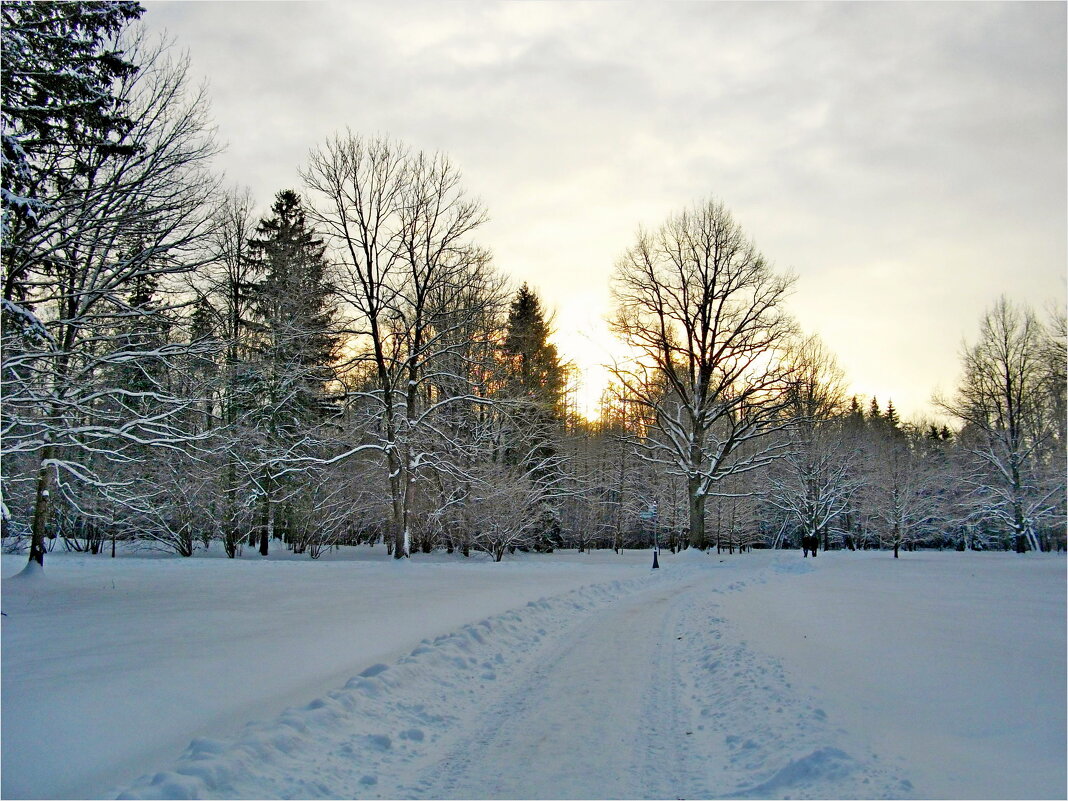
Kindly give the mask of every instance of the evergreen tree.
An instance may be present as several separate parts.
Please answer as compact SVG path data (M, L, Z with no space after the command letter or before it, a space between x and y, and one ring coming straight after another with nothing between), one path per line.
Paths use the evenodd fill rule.
M853 395L851 399L849 412L848 413L847 418L850 424L855 425L862 423L864 420L864 413L862 408L856 395Z
M883 419L889 430L896 431L899 429L900 421L893 404L891 400L889 400Z
M332 378L337 338L332 329L333 310L332 291L325 278L324 246L308 225L300 197L290 189L278 193L270 217L262 220L248 244L256 275L262 276L253 293L253 362L247 376L258 403L252 411L252 423L261 440L262 451L259 483L262 502L259 543L260 554L268 554L268 541L278 528L278 508L288 490L280 476L282 460L295 455L295 449L312 447L308 435L328 414L327 384Z
M145 11L138 2L94 2L17 2L3 4L0 55L4 66L0 76L2 131L2 200L5 249L11 228L20 225L33 225L41 208L50 204L55 189L55 175L50 172L58 157L69 155L73 146L83 150L120 152L119 140L133 125L111 91L113 83L137 70L121 52L107 48L108 42ZM18 300L21 275L5 274L5 300Z
M249 241L250 257L263 279L254 290L253 305L257 320L254 326L259 332L257 350L261 363L284 385L285 397L273 399L283 404L293 424L310 424L321 419L327 410L326 385L332 378L337 338L332 329L332 290L326 279L325 247L308 225L300 197L290 189L278 193L270 217L261 221L256 230L257 236Z
M559 422L563 419L563 402L565 378L556 347L548 341L551 331L536 293L524 283L511 304L502 349L506 369L505 395L517 403L513 418L515 424L505 443L505 458L509 464L522 466L536 486L548 486L560 481L558 451ZM529 511L541 518L535 528L537 548L547 550L553 548L558 523L556 511L541 503L542 508Z
M511 396L529 400L554 419L563 418L563 400L566 382L564 371L559 359L557 349L549 340L551 330L536 293L524 283L511 304L502 351L507 367L507 385Z

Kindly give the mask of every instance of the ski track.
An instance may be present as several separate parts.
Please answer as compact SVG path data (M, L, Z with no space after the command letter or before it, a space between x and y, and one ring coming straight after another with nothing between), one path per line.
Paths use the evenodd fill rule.
M195 739L170 770L143 776L120 793L118 798L901 798L916 795L899 762L881 759L830 720L814 700L791 688L778 661L753 652L716 612L716 595L767 580L759 573L728 583L733 571L695 562L630 580L595 585L537 601L423 642L392 665L374 665L340 688L269 721L249 723L232 741ZM805 572L809 567L796 561L771 564L771 571Z

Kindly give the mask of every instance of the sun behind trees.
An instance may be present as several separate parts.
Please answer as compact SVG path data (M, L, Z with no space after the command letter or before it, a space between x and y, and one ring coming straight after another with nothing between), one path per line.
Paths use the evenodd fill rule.
M419 151L390 138L340 133L311 151L298 188L283 190L262 217L248 192L222 192L210 167L215 149L203 94L189 89L185 62L126 26L142 14L136 3L4 4L3 143L2 477L4 546L28 552L34 566L55 546L98 553L106 541L147 542L185 556L218 541L231 559L248 547L268 556L272 542L315 558L332 546L383 543L397 559L416 552L482 550L498 560L515 549L667 547L788 547L818 541L820 549L945 547L1032 550L1065 547L1065 322L1058 308L1044 325L1032 311L1002 298L982 319L978 341L964 348L962 386L941 408L962 423L958 432L939 421L901 421L891 402L847 397L846 378L819 338L799 332L785 306L794 278L772 268L720 200L698 202L637 235L615 264L615 330L632 359L618 366L599 419L586 421L568 411L569 375L551 338L552 316L533 287L512 285L477 238L488 215L447 155Z

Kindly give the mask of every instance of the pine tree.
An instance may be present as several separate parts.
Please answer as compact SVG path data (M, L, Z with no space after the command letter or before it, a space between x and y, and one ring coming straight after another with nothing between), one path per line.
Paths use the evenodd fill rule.
M894 432L899 431L900 421L893 404L892 400L888 401L888 402L886 411L883 418L886 425L890 431Z
M856 395L853 395L851 399L850 408L847 417L848 421L854 425L864 422L864 413L862 408Z
M325 278L324 245L308 225L300 196L290 189L277 193L270 218L262 220L256 230L257 236L249 241L250 256L263 280L254 289L253 306L257 316L259 358L286 386L285 406L294 423L309 424L321 419L327 410L326 385L332 378L337 336L331 331L333 314L332 291Z

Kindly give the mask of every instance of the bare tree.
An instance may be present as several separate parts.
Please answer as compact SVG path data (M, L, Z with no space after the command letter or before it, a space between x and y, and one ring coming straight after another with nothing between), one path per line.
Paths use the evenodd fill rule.
M352 342L354 363L368 362L373 366L374 386L363 397L377 406L381 425L378 441L357 446L380 450L389 479L391 502L390 528L396 557L408 556L413 530L426 523L417 513L417 479L432 470L437 456L432 424L443 408L455 403L480 403L486 399L469 393L438 395L431 391L452 355L467 347L458 333L467 329L469 320L484 315L485 307L499 304L504 283L495 277L486 253L471 243L470 236L486 218L480 203L468 198L461 185L459 173L445 156L416 153L386 139L364 139L350 133L333 139L312 154L303 175L317 210L310 214L324 235L337 266L334 285L348 314L347 334ZM472 285L483 290L472 296Z
M1046 330L1030 308L1018 306L1002 296L982 317L978 342L962 349L963 377L954 400L938 399L941 407L965 423L959 442L971 456L971 469L967 477L976 514L1003 527L1014 538L1017 551L1038 550L1037 528L1057 513L1064 493L1064 463L1052 464L1058 432L1064 421L1057 420L1056 394L1050 391L1050 376L1058 367L1050 362L1050 341Z
M224 549L228 557L235 558L251 521L251 504L247 502L252 492L252 475L243 467L249 460L243 456L249 444L243 417L254 403L246 391L248 383L243 379L248 369L255 285L259 279L258 267L250 257L250 242L256 230L250 191L234 188L223 195L214 212L209 241L211 260L195 275L195 291L200 297L211 339L218 343L213 373L215 386L205 393L205 425L212 430L212 448L219 470L222 498L219 511Z
M537 512L540 508L558 501L571 493L561 464L563 457L558 454L540 456L546 464L535 464L535 471L521 464L508 464L497 461L482 461L469 472L468 494L463 505L465 518L464 522L471 534L472 545L492 555L495 561L501 561L505 553L521 548L529 549L535 545L540 522ZM539 474L554 475L554 480L543 480Z
M712 529L710 540L715 542L718 554L725 549L733 555L736 547L741 553L763 539L760 530L760 499L763 494L760 487L764 471L750 471L727 477L719 482L717 493L712 495L712 507L708 516Z
M787 392L790 426L783 434L788 444L781 459L768 470L768 499L770 504L786 514L794 526L801 531L806 553L811 549L814 555L821 539L826 549L831 527L848 511L851 497L858 487L855 450L843 435L845 392L844 374L834 357L816 336L810 336L791 349L789 358L794 367L794 376Z
M187 89L187 62L169 58L165 44L138 40L128 51L139 69L123 78L115 91L131 122L115 147L90 146L59 153L51 169L59 192L46 208L39 208L35 226L21 229L5 268L20 276L19 302L4 299L3 436L5 455L19 454L16 463L32 465L25 474L9 474L5 457L5 483L33 483L32 510L22 510L32 521L31 560L43 564L44 544L50 513L60 496L75 506L77 486L89 487L120 505L142 506L149 494L136 480L110 481L105 465L135 461L152 448L177 448L189 438L181 413L190 403L172 394L167 378L171 365L186 349L165 335L171 310L184 299L168 299L168 281L198 266L215 182L207 170L215 148L205 114L207 106L204 95Z
M612 287L617 309L614 330L640 355L633 366L616 368L616 377L634 399L651 411L655 433L642 442L642 458L665 465L687 484L690 542L700 548L706 547L704 505L714 483L723 477L765 466L783 451L783 443L766 435L782 428L790 368L776 354L794 328L782 306L793 279L776 273L745 236L723 203L711 200L671 217L656 231L639 230L637 241L618 262Z
M940 518L940 501L936 486L936 465L925 459L911 432L896 428L884 432L876 439L866 474L863 492L881 544L892 548L896 559L902 547L909 548L931 535Z

